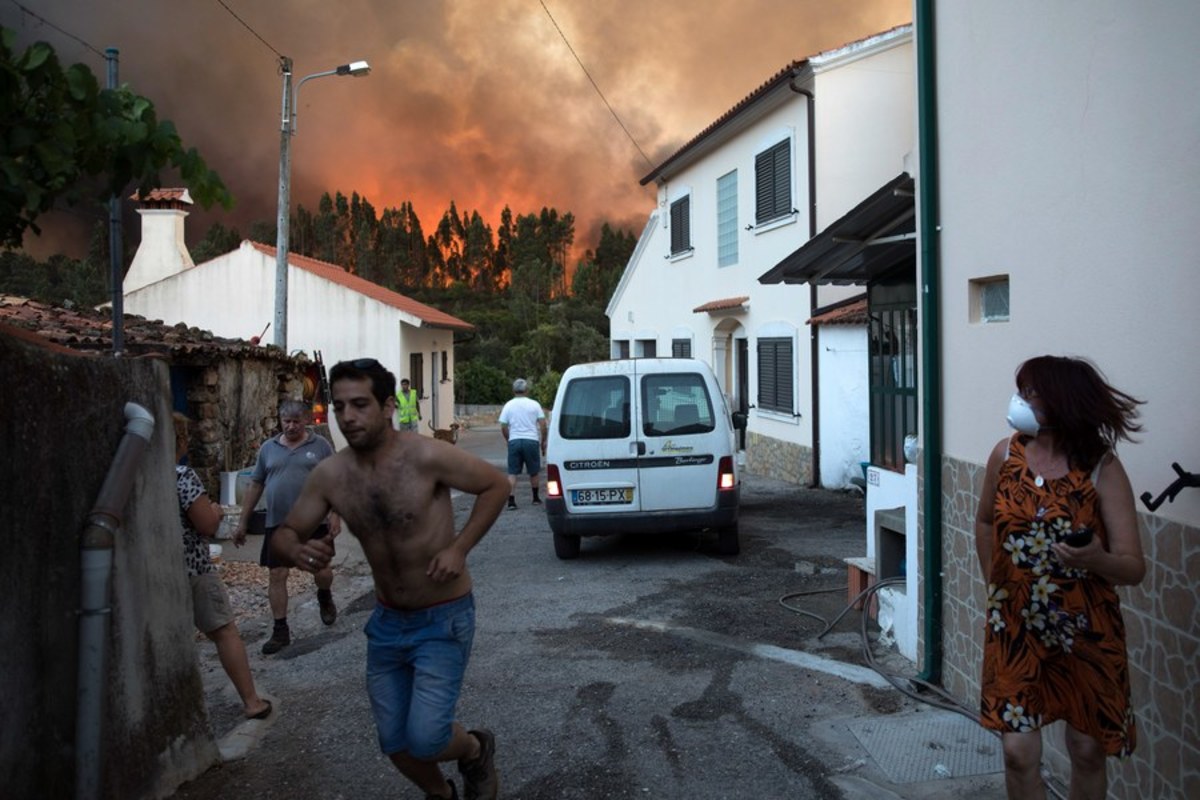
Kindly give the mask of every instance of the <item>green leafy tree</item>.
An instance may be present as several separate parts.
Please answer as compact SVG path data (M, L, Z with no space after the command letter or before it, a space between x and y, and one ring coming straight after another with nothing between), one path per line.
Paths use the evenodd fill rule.
M511 396L511 380L503 370L481 359L474 359L465 363L458 363L455 372L455 387L456 401L460 403L497 404L504 402Z
M189 249L194 263L200 264L233 251L239 247L242 240L240 235L236 228L227 228L217 221L209 229L201 241Z
M607 306L630 258L636 246L636 239L631 232L613 229L605 222L601 229L599 242L595 251L587 251L584 260L580 262L572 279L572 297L579 300L585 300L603 308Z
M532 384L529 395L547 409L552 407L562 375L559 371L549 370L538 377Z
M101 89L93 72L81 63L63 69L52 46L37 41L20 54L15 51L16 33L0 27L0 176L0 246L20 247L26 229L40 232L35 220L61 199L72 205L81 200L88 179L101 179L98 200L122 194L131 182L144 192L161 185L159 171L169 166L177 171L197 202L206 208L217 202L230 209L233 200L218 174L210 170L194 148L185 149L171 121L158 121L153 103L126 88Z

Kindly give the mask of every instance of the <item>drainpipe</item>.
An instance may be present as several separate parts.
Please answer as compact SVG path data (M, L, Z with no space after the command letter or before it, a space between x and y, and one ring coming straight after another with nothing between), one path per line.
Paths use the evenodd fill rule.
M941 392L939 270L939 215L934 0L915 0L918 113L919 162L918 188L922 286L922 396L924 528L922 568L923 640L923 668L919 678L930 683L940 683L942 667L942 495L941 491L942 431Z
M76 736L76 800L91 800L102 796L102 783L100 743L105 689L106 655L110 612L110 584L115 532L122 522L122 513L146 447L152 435L155 422L153 415L140 405L130 402L124 406L126 421L125 432L81 536L81 573Z
M815 326L810 325L810 368L813 456L811 488L819 488L821 484L820 467L819 353L818 332ZM815 120L815 100L811 91L797 87L794 76L789 82L789 87L793 92L803 95L807 100L807 142L809 214L809 238L815 236L817 221L816 191ZM817 285L811 282L809 286L810 318L818 307Z

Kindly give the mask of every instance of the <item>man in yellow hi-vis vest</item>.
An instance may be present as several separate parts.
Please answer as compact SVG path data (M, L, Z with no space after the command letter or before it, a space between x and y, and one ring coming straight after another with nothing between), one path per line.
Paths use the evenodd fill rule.
M418 423L421 419L421 414L419 406L419 399L417 391L410 388L410 383L408 379L401 379L400 389L396 393L399 430L404 431L418 432Z

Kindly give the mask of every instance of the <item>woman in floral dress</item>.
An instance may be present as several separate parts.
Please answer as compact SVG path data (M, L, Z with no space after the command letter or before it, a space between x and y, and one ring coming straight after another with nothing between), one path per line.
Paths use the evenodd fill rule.
M1041 355L1019 367L1008 419L1018 433L997 443L988 461L976 522L976 548L987 586L986 628L981 693L981 723L1002 733L1008 798L1045 798L1040 768L1042 750L1041 727L1061 719L1066 722L1065 740L1071 763L1070 798L1103 800L1107 787L1105 756L1130 754L1136 744L1123 621L1115 586L1139 584L1145 571L1132 489L1126 472L1113 451L1116 441L1141 429L1135 422L1139 401L1109 385L1093 365L1081 359Z

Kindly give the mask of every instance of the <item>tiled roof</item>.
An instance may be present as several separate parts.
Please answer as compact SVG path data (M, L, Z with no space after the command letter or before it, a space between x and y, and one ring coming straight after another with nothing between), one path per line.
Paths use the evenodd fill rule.
M648 184L662 173L673 163L681 158L746 109L772 90L792 79L806 66L823 56L850 48L862 42L866 42L890 35L894 32L909 28L912 24L906 24L821 52L800 60L793 61L781 69L732 107L661 163L650 173L640 180L641 185Z
M54 306L24 297L0 294L0 326L24 333L22 338L38 340L72 350L106 355L112 352L113 334L111 312L82 307ZM210 332L181 324L170 326L158 320L148 320L138 315L124 314L122 332L126 353L134 356L161 354L185 360L203 359L212 357L261 358L291 362L307 362L307 358L287 357L277 349L256 346L245 340L219 337Z
M693 309L693 313L700 313L725 310L739 309L750 300L749 295L729 298L719 299L705 303Z
M867 296L863 294L817 310L815 314L807 321L809 325L866 325L869 318L868 311Z
M460 330L474 330L474 325L437 309L354 275L337 265L289 252L288 259L290 264L419 318L424 326ZM274 259L277 252L276 248L256 242L248 242L256 249Z
M143 196L136 192L131 195L129 199L137 201L154 203L155 202L179 202L189 204L193 204L188 188L160 188L151 190L147 195Z

